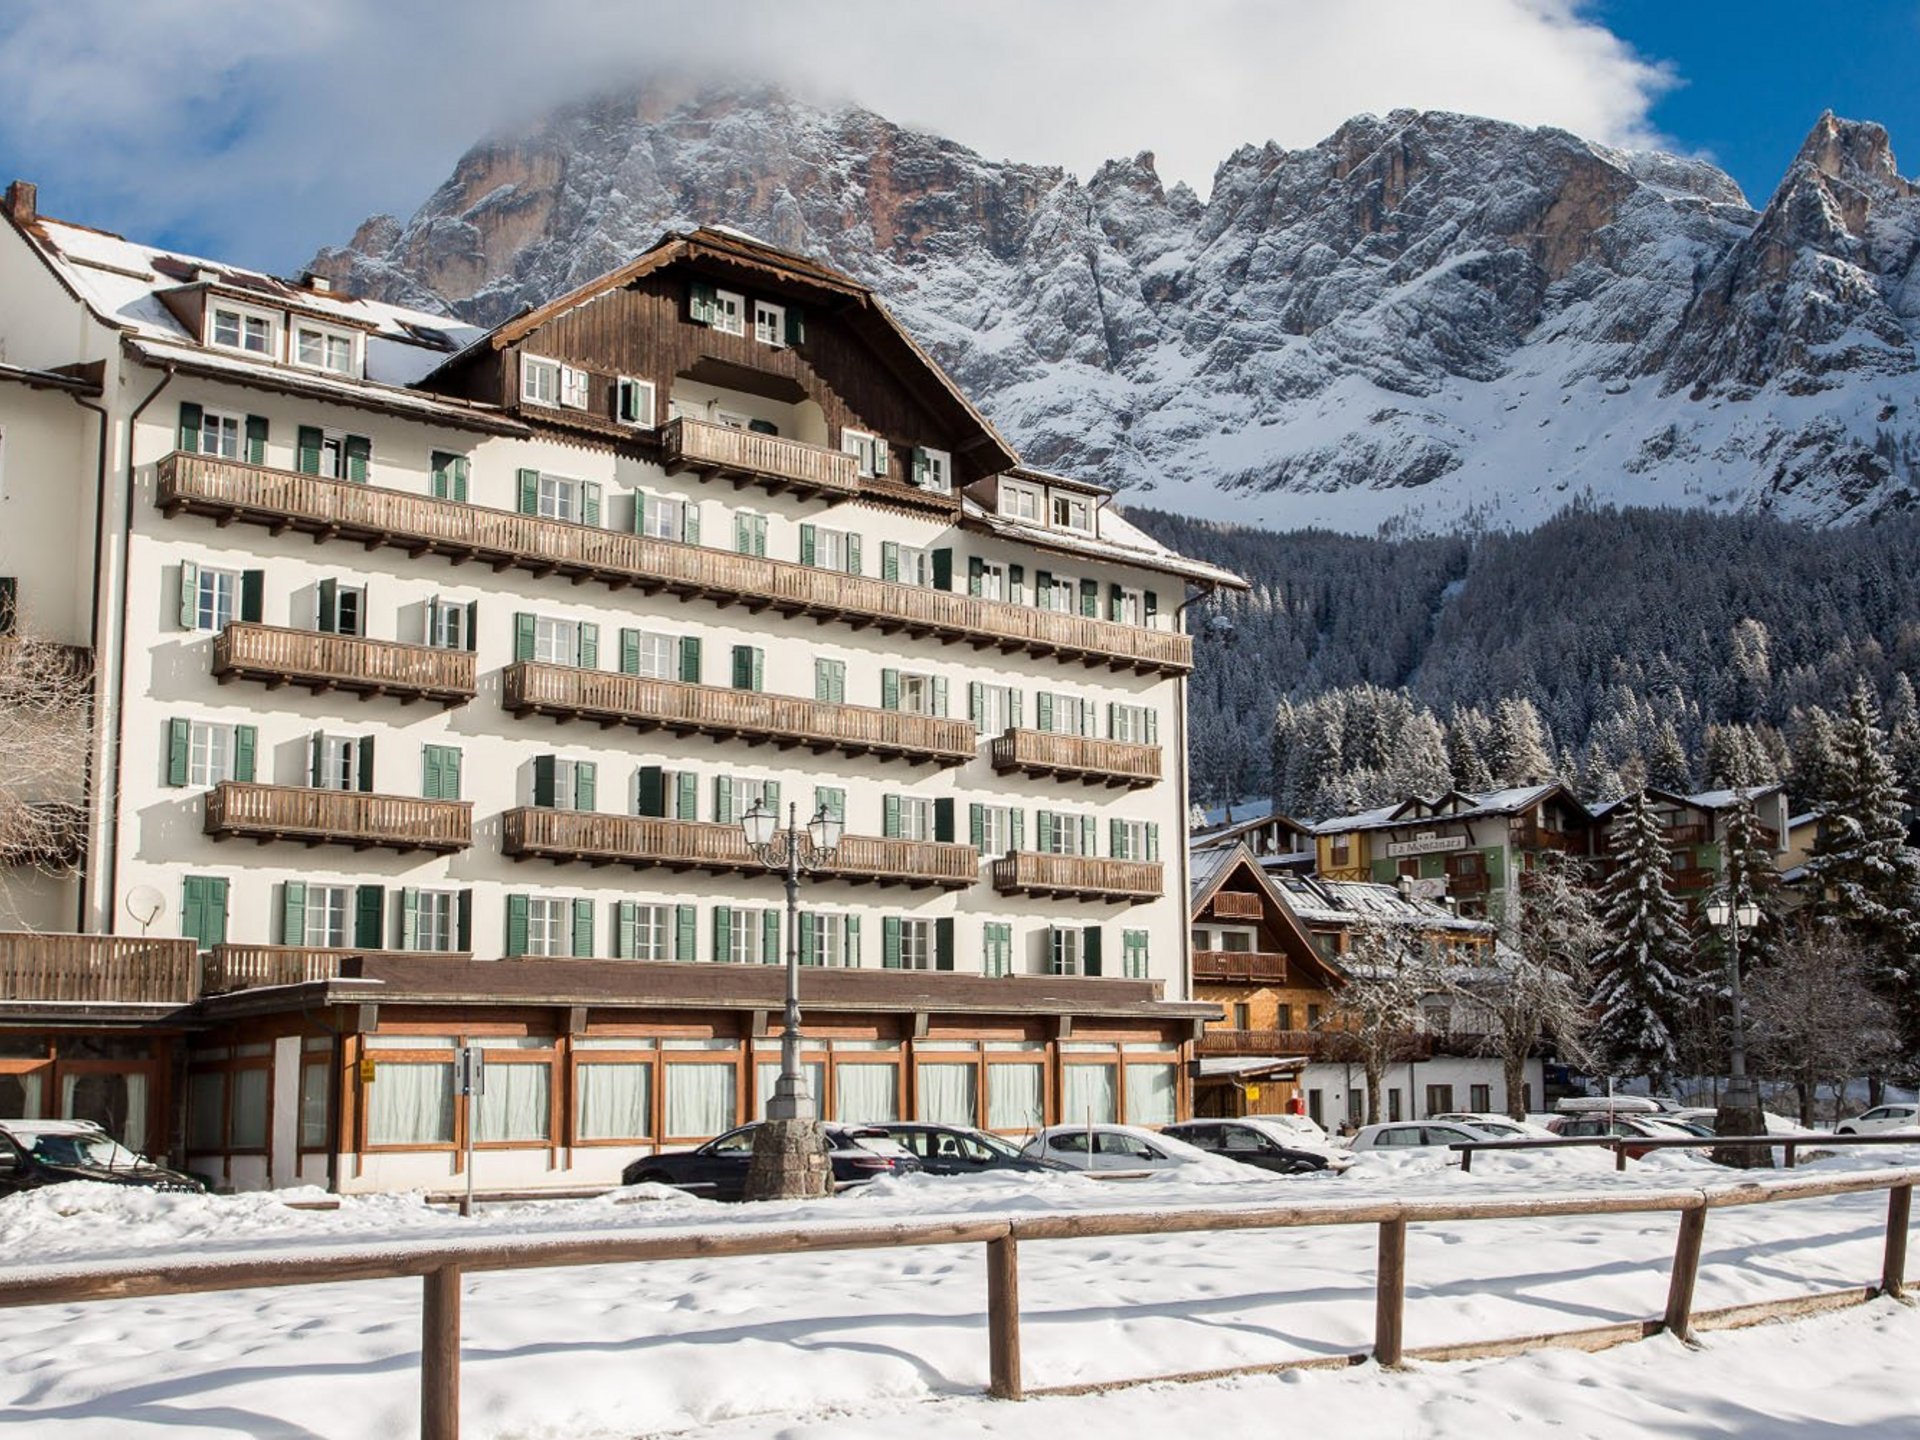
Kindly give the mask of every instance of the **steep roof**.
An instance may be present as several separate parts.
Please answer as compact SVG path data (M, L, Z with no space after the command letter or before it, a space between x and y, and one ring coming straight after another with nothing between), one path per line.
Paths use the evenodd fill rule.
M1403 893L1397 886L1373 882L1331 880L1318 877L1283 875L1274 878L1284 903L1303 921L1331 924L1375 923L1464 934L1493 935L1497 928L1489 922L1461 917L1437 902Z
M1098 521L1099 537L1083 536L998 514L970 498L962 498L961 527L992 534L1037 548L1171 573L1206 586L1248 590L1250 583L1232 571L1178 554L1127 521L1110 506L1100 508Z
M1388 806L1313 823L1314 833L1329 834L1371 829L1399 828L1428 821L1460 820L1521 813L1548 799L1560 798L1589 819L1594 814L1559 781L1480 792L1449 791L1430 798L1415 796Z

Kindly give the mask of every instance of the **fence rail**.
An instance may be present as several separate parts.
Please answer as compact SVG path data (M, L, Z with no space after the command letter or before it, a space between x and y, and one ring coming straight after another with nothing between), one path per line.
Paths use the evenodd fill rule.
M1910 1133L1884 1133L1865 1135L1846 1135L1817 1132L1799 1132L1761 1136L1533 1136L1453 1143L1446 1148L1462 1155L1462 1170L1470 1173L1474 1153L1519 1150L1569 1148L1605 1148L1613 1151L1616 1170L1624 1170L1632 1152L1659 1149L1750 1149L1784 1150L1784 1168L1795 1168L1800 1149L1818 1146L1920 1144L1920 1136Z
M474 1272L982 1243L986 1251L990 1396L1016 1401L1028 1395L1021 1361L1018 1256L1021 1243L1180 1233L1207 1233L1367 1224L1378 1226L1373 1360L1394 1368L1406 1358L1458 1358L1513 1352L1535 1344L1588 1342L1592 1348L1667 1331L1685 1339L1703 1322L1746 1323L1768 1316L1903 1294L1912 1194L1920 1166L1894 1170L1628 1193L1468 1199L1392 1200L1179 1210L1044 1214L903 1222L592 1237L482 1237L456 1242L400 1242L355 1246L350 1254L231 1258L183 1256L160 1262L114 1262L77 1268L35 1267L0 1273L0 1308L413 1277L424 1280L420 1387L422 1440L458 1440L459 1426L461 1276ZM1664 1308L1659 1319L1507 1340L1408 1350L1404 1344L1407 1228L1417 1223L1654 1213L1680 1216ZM1693 1303L1707 1213L1713 1209L1882 1191L1889 1197L1880 1277L1868 1287L1698 1313ZM1208 1372L1212 1376L1286 1369L1283 1363Z

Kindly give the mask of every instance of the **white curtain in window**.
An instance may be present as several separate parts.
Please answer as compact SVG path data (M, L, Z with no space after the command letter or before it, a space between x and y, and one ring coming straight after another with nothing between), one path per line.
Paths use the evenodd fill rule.
M541 1062L519 1064L495 1063L485 1066L483 1092L476 1100L475 1142L545 1141L550 1133L551 1064Z
M898 1120L898 1067L892 1064L858 1063L837 1065L835 1070L836 1090L835 1119L844 1122L889 1122Z
M1016 1063L988 1064L988 1128L995 1130L1036 1130L1044 1125L1042 1068L1039 1064Z
M301 1077L299 1133L298 1145L304 1149L324 1149L330 1144L330 1061L312 1061L302 1066Z
M421 1145L450 1143L453 1138L453 1065L449 1062L380 1062L376 1065L374 1082L365 1087L369 1145Z
M768 1101L774 1094L781 1071L780 1062L761 1060L755 1066L756 1084L755 1119L765 1119ZM803 1062L802 1066L817 1113L824 1113L825 1079L825 1066L823 1062Z
M1134 1125L1160 1125L1174 1123L1176 1079L1174 1065L1129 1063L1126 1067L1126 1091L1127 1123Z
M929 1063L918 1066L919 1119L924 1122L969 1125L977 1123L977 1065L970 1063Z
M1114 1066L1110 1064L1069 1064L1064 1067L1064 1093L1062 1102L1061 1123L1072 1125L1088 1123L1112 1123L1115 1119L1115 1097Z
M38 1073L27 1072L0 1076L0 1119L41 1119L40 1108L42 1089L42 1076Z
M267 1141L269 1074L265 1068L248 1068L234 1071L231 1078L232 1111L229 1142L233 1149L264 1149Z
M61 1118L90 1120L102 1126L130 1151L142 1152L146 1137L149 1086L147 1076L137 1073L69 1073L61 1078Z
M639 1139L651 1135L652 1065L643 1063L593 1063L577 1066L576 1073L579 1095L578 1132L582 1140Z
M736 1111L736 1071L730 1064L668 1062L666 1073L666 1128L668 1136L691 1138L715 1136L734 1127Z

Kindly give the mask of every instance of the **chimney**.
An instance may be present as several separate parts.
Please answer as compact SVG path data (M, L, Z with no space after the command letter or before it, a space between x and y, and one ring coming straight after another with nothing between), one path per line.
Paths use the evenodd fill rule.
M333 291L332 281L327 277L310 271L302 273L301 282L304 287L318 294L329 294Z
M33 182L17 179L7 185L4 195L4 205L6 212L16 223L24 226L33 224L37 218L37 187Z

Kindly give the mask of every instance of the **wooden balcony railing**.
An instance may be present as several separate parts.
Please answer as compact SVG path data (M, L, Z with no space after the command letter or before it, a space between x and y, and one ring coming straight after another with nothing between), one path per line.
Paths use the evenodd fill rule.
M176 452L158 465L157 501L168 515L185 512L397 548L415 555L433 553L551 575L752 607L964 643L1154 673L1183 673L1192 669L1192 639L1184 634L893 582L359 484Z
M54 933L0 932L0 1001L187 1005L196 998L198 961L193 940Z
M1210 903L1213 916L1223 919L1235 919L1260 920L1266 911L1263 896L1250 892L1220 891L1215 893Z
M1294 1056L1320 1062L1358 1062L1361 1053L1355 1036L1333 1028L1309 1031L1212 1028L1202 1033L1195 1048L1199 1056ZM1396 1063L1431 1059L1434 1049L1432 1036L1408 1033L1394 1041L1393 1058Z
M827 703L789 696L685 683L522 661L505 669L502 704L513 713L591 719L604 725L627 724L639 729L746 739L747 743L893 757L945 766L963 764L975 755L975 731L969 722L876 708Z
M1558 851L1564 853L1581 853L1586 847L1584 836L1573 832L1546 829L1531 825L1519 825L1512 828L1510 839L1516 847L1522 849Z
M1019 771L1039 775L1053 775L1090 784L1136 787L1151 785L1161 778L1161 752L1159 746L1015 728L994 738L991 747L992 764L997 772Z
M1674 891L1691 891L1708 889L1719 881L1718 873L1712 869L1692 867L1668 871L1669 884Z
M1137 903L1158 898L1163 892L1162 863L1020 851L1006 854L993 862L992 883L1000 893L1025 893L1066 898L1120 900Z
M204 961L203 986L208 995L269 986L291 985L334 978L342 973L342 961L359 958L406 958L417 956L438 961L466 961L472 958L468 952L428 952L388 951L358 948L331 948L266 945L225 944L213 947Z
M527 807L504 812L502 852L512 857L704 871L761 873L766 867L748 848L739 825ZM972 846L847 835L843 840L833 864L818 873L851 882L963 888L978 880L978 853Z
M1490 884L1488 875L1484 872L1450 874L1446 876L1447 893L1451 896L1466 896L1486 894L1489 890Z
M468 703L476 693L475 656L470 652L235 621L223 629L214 644L212 670L222 683L240 679L264 682L271 688L294 683L317 693L336 688L366 696L392 695L406 704L423 698L450 707Z
M1661 826L1662 839L1665 843L1673 846L1694 845L1706 843L1708 839L1707 827L1701 823L1691 822Z
M224 781L207 794L204 829L214 839L249 838L261 843L277 840L346 844L358 849L381 848L403 852L424 851L446 854L471 847L471 802L290 786Z
M764 486L771 490L791 490L804 495L825 493L837 496L856 495L861 488L857 456L800 441L684 417L673 419L661 432L663 466L670 475L686 469Z
M1287 980L1287 962L1284 954L1271 952L1250 952L1215 950L1196 950L1192 958L1192 976L1196 981L1205 980L1283 983Z

